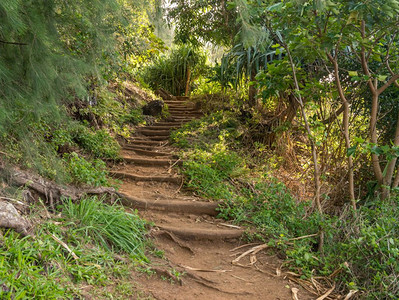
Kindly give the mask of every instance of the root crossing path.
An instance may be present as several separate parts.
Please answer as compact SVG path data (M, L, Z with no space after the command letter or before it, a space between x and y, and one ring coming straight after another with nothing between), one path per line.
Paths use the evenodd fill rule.
M164 258L154 262L152 268L159 276L149 276L144 273L136 276L144 291L156 299L204 299L208 300L221 299L294 299L292 289L299 288L298 299L313 299L307 292L281 276L277 276L281 261L271 253L263 252L257 254L255 263L250 265L249 257L243 258L239 264L232 264L233 260L256 245L246 245L241 239L244 232L241 228L226 223L216 218L218 203L207 201L182 190L182 178L175 167L182 163L175 154L168 141L171 130L178 128L185 123L202 115L185 97L172 101L165 101L169 107L170 117L166 120L149 126L138 128L134 136L122 148L123 163L114 167L111 172L114 177L121 179L123 183L120 190L126 206L138 209L141 216L155 224L152 234L156 247L164 252Z

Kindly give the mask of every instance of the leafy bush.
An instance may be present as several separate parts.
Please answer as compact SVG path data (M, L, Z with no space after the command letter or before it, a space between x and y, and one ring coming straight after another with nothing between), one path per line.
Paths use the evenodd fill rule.
M205 70L206 57L200 50L189 45L182 45L174 49L167 55L161 56L151 64L146 67L143 74L143 79L149 86L155 90L161 88L165 89L174 95L180 96L185 94L187 81L189 79L190 83L189 84L199 77Z
M123 251L127 253L132 254L141 259L146 259L144 254L145 242L144 233L145 235L145 223L135 214L128 213L116 205L111 206L106 204L94 197L81 200L78 204L74 203L70 200L66 201L63 207L63 214L68 218L75 221L80 230L87 236L91 238L100 245L110 250Z
M77 144L81 146L83 149L92 154L97 158L104 158L115 159L118 157L120 148L119 144L110 136L108 132L104 130L100 130L93 132L89 129L82 125L78 125L75 129L73 133L73 137Z
M107 170L106 165L103 161L99 159L95 159L92 163L88 161L84 158L79 156L76 152L72 152L71 154L67 154L64 156L66 160L73 179L77 183L82 183L97 187L100 186L109 186L110 184L107 177L108 173Z

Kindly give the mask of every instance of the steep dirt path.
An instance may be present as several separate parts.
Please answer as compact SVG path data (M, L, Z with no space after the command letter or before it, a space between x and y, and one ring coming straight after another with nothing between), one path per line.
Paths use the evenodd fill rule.
M170 118L165 121L138 129L134 137L123 146L122 155L125 161L112 169L112 175L123 180L120 191L125 197L125 204L130 207L139 209L141 216L155 224L153 235L156 247L164 251L166 260L159 260L158 264L160 277L138 276L138 280L147 292L157 299L292 299L292 288L298 288L293 283L276 276L276 268L281 265L281 261L271 254L259 253L257 257L258 261L254 266L248 266L249 258L244 258L241 262L243 266L232 265L232 260L252 247L247 246L234 251L231 250L244 244L241 240L244 231L215 218L217 203L204 200L182 190L182 179L174 167L181 163L168 142L170 131L195 118L202 114L183 98L174 101L164 101L169 105ZM299 299L313 299L306 291L299 287ZM167 279L180 274L184 274L179 282L172 283ZM172 268L179 272L166 272L162 275L163 270Z

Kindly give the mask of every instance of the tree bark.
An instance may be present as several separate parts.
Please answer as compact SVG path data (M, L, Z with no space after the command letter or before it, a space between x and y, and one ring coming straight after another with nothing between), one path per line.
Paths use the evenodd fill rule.
M185 96L189 96L190 88L191 74L191 70L189 66L187 69L187 79L186 83Z
M248 96L249 102L248 102L250 107L252 108L256 107L256 93L257 93L255 85L251 84L249 87L249 92L248 90L249 95ZM251 72L250 81L253 82L255 81L256 74L255 70L251 70Z
M331 63L333 64L335 81L340 98L343 104L343 133L345 140L346 147L348 150L351 146L350 136L349 129L349 124L350 108L349 103L344 93L341 83L340 79L339 68L337 58L337 53L334 58L330 53L327 52L327 55ZM347 160L348 162L348 170L349 192L352 206L356 211L356 204L354 186L354 170L353 159L351 155L349 155Z

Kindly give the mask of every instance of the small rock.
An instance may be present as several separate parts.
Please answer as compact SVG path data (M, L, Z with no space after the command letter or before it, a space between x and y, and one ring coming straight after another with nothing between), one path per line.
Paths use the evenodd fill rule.
M143 107L143 114L146 115L154 116L158 116L162 114L162 110L164 106L164 102L160 100L155 100L150 102Z
M7 202L1 201L0 202L0 227L13 229L18 232L25 236L28 235L27 229L29 226L28 222L21 216L20 215L13 205Z

